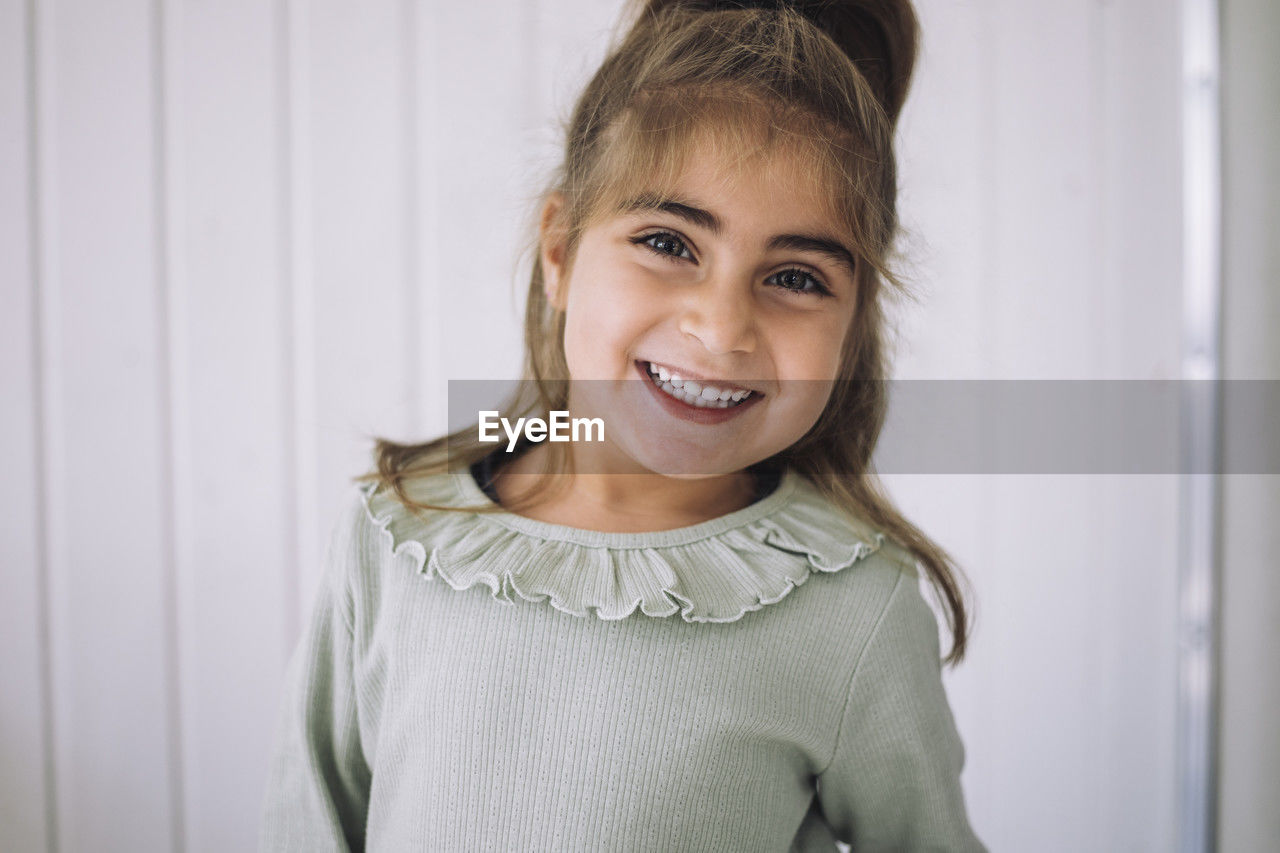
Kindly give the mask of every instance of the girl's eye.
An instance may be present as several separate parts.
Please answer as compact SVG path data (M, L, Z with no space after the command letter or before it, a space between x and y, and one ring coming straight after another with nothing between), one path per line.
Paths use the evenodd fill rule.
M780 288L792 293L817 295L823 297L829 297L833 295L823 282L802 268L788 268L777 273L768 280L778 279ZM650 251L672 260L683 259L694 259L684 242L678 237L668 232L657 232L632 239L634 242L646 246ZM807 286L806 280L813 286Z
M819 280L814 276L801 268L790 268L775 274L769 279L777 279L782 288L794 293L819 295L824 297L831 296L832 292ZM810 289L806 289L806 280L814 286Z
M634 241L644 245L656 253L671 258L683 258L692 259L692 256L682 240L674 235L666 232L657 232L638 238Z

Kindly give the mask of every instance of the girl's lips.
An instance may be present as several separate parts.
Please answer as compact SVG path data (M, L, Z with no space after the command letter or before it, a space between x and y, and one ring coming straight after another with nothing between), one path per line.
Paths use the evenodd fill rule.
M662 391L648 372L646 362L636 361L634 363L649 392L663 409L674 416L690 422L708 425L723 423L740 415L755 404L760 397L759 393L754 393L735 406L724 408L700 408L681 401Z

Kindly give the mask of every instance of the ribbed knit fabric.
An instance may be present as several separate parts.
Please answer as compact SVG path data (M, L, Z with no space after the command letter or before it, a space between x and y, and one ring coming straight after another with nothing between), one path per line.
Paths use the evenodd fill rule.
M985 851L969 826L960 781L964 752L940 678L938 627L907 554L829 506L808 481L788 470L772 493L740 511L691 527L651 533L603 533L549 524L509 513L409 512L381 488L354 491L331 540L312 619L289 667L262 823L262 850L423 850L830 851L838 837L858 851ZM456 506L491 503L468 470L421 479L410 490L414 498Z

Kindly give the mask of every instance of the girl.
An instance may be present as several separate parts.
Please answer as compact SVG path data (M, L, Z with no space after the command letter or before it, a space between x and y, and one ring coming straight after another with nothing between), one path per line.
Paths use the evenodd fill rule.
M953 643L948 662L962 659L968 628L956 570L945 553L895 511L876 486L868 464L886 410L880 282L898 283L886 264L897 223L892 135L915 60L918 24L907 0L772 3L648 0L585 89L569 122L564 162L543 203L526 315L526 383L501 413L509 421L563 411L604 421L603 441L487 443L471 428L420 446L378 442L377 464L337 525L312 623L291 666L263 825L264 849L833 850L837 838L859 850L984 850L969 825L959 779L964 755L940 678L937 622L917 587L919 565L944 595Z

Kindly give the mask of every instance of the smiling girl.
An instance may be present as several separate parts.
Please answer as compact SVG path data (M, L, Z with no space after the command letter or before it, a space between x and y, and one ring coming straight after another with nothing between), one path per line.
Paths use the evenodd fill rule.
M512 420L562 411L605 422L604 441L493 446L470 428L419 446L379 441L376 465L336 526L312 620L290 667L263 824L263 849L833 850L838 839L860 850L984 850L967 817L960 779L965 753L942 685L937 619L919 591L922 574L941 592L952 641L948 662L962 659L969 628L957 570L943 550L899 514L877 486L869 461L887 409L880 287L898 283L887 263L897 227L893 132L915 60L919 27L909 2L648 2L583 91L568 127L564 160L543 202L526 317L526 382L501 413Z

